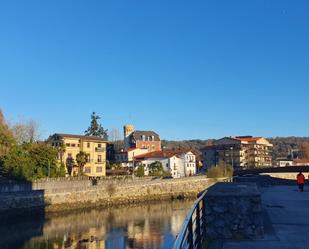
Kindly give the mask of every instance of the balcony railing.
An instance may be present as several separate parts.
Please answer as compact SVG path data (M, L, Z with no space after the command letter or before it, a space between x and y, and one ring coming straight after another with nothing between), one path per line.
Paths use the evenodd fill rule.
M105 148L96 147L95 150L95 152L105 152Z

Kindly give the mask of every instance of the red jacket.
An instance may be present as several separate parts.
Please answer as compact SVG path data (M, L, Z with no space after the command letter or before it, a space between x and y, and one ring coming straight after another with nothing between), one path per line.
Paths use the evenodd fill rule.
M305 178L303 174L298 174L297 177L297 183L300 184L304 184L305 182Z

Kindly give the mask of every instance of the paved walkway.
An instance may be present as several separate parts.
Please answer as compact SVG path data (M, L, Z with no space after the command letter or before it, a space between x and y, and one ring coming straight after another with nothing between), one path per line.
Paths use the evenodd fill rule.
M264 210L264 221L265 235L264 239L251 241L230 241L218 242L210 248L213 249L289 249L309 249L309 187L303 192L298 192L296 186L273 186L275 187L263 188L261 189L262 193L262 199Z

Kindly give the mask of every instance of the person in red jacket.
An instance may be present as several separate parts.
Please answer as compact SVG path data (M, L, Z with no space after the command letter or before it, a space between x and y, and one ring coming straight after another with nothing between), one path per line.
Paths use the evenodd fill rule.
M300 191L303 192L304 190L305 177L304 176L301 171L300 173L299 171L299 174L297 176L297 183Z

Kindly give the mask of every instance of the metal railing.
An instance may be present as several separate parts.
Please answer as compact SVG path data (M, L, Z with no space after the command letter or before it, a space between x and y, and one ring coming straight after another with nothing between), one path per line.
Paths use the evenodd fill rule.
M198 249L202 248L203 241L206 237L206 233L205 206L205 196L207 191L204 192L194 203L187 215L181 230L174 244L173 249Z
M173 246L173 249L201 249L206 240L206 200L205 196L208 190L205 190L199 198L195 201L186 217L180 233L179 233ZM225 182L233 182L233 178L228 178L221 181Z

